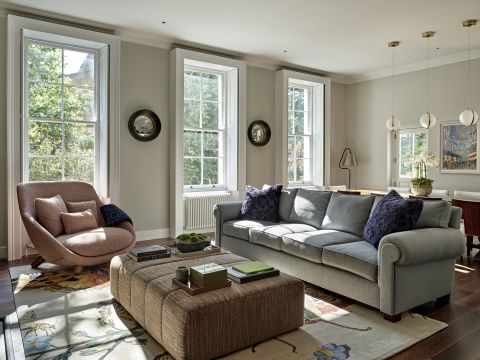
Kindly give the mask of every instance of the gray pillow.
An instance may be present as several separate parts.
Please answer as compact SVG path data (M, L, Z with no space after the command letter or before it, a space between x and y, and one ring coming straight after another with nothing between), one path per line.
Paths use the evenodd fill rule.
M296 189L286 189L282 190L280 198L279 211L279 216L282 221L288 221L294 202L298 189L294 188Z
M298 189L289 218L289 222L297 222L307 224L315 227L319 229L321 227L324 216L332 194L331 192L327 192L312 190Z
M369 216L374 200L374 196L345 195L345 194L333 193L332 197L329 204L322 224L321 229L335 230L350 233L358 236L363 237L364 228Z
M448 228L450 219L452 205L448 201L439 200L437 201L424 201L424 205L420 217L417 222L415 226L416 229L427 228Z

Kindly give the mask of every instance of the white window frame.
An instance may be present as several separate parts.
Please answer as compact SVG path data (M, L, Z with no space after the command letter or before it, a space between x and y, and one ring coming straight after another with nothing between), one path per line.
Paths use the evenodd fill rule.
M25 253L26 246L29 242L19 214L18 203L16 197L16 185L23 180L24 164L24 149L22 144L24 135L23 108L24 97L23 90L24 86L23 71L24 60L23 47L24 37L31 38L62 44L95 49L99 50L100 62L100 74L105 74L106 84L99 95L106 99L101 102L106 106L99 106L99 117L108 120L101 122L99 127L100 137L108 138L108 143L103 141L105 149L99 149L106 155L100 158L99 166L106 171L100 175L99 183L96 189L100 196L107 198L120 205L119 192L119 136L120 128L119 124L120 68L120 38L117 36L74 27L12 15L8 15L7 22L7 173L7 187L8 219L7 228L8 260L20 259Z
M276 127L276 134L278 139L275 143L276 153L280 155L276 157L275 168L275 181L279 183L288 184L289 187L319 187L330 185L330 126L331 116L330 112L331 102L331 79L320 76L284 69L276 72L275 98L276 106L276 119L280 121ZM290 83L294 83L312 88L312 122L311 137L312 141L311 164L311 181L297 182L288 183L288 88Z
M226 73L226 103L231 105L225 106L225 114L226 134L225 138L226 148L225 159L226 175L224 188L203 188L199 190L208 194L224 191L231 193L234 200L243 197L246 181L246 135L246 65L244 61L179 48L171 49L170 66L170 85L171 89L170 104L170 115L172 119L170 126L170 134L174 144L170 150L170 195L170 236L175 237L184 231L184 195L187 193L184 188L183 169L184 141L183 137L184 125L184 71L185 65L190 66L206 67L218 70Z
M227 191L226 179L227 175L226 157L227 151L227 144L226 140L227 134L227 108L226 104L227 88L227 82L228 72L212 68L189 65L185 65L184 70L190 70L215 74L221 76L221 84L222 82L221 91L221 101L218 103L221 104L219 123L219 128L215 129L201 128L184 128L184 131L199 131L202 135L206 132L217 132L222 135L219 138L219 154L218 159L222 158L222 168L219 172L219 177L222 181L218 184L202 185L184 185L184 192L209 191ZM203 152L203 136L201 136L201 152L200 156L202 163L202 170L204 157ZM203 169L201 175L203 183ZM191 157L195 159L199 157ZM201 100L200 99L202 105L202 98Z

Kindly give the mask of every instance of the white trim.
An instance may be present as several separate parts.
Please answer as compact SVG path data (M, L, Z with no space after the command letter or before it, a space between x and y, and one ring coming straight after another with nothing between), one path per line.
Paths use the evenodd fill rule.
M7 227L8 260L19 259L24 254L25 245L28 241L20 218L16 193L16 186L21 180L22 152L21 144L22 134L21 126L22 112L22 63L21 59L22 39L22 33L23 29L53 34L64 37L70 37L103 44L109 46L109 140L109 165L108 196L115 203L119 204L119 136L120 128L119 124L120 118L119 84L120 70L120 38L116 36L68 26L12 15L7 15L7 136L7 210L8 214Z
M152 240L168 238L170 237L170 229L168 228L161 228L163 229L144 230L140 231L136 231L136 241L140 241Z

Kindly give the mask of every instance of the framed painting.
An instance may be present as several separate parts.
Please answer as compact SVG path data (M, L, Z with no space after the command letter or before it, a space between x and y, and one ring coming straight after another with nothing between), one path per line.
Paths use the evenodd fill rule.
M477 156L479 151L478 132L478 125L474 125L467 127L458 122L442 123L440 129L441 138L440 141L440 171L443 173L452 173L475 174L479 174L479 164Z

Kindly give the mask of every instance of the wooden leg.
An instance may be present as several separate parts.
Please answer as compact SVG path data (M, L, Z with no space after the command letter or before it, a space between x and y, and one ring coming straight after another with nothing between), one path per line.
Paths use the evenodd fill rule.
M394 323L400 321L401 319L401 314L392 315L386 314L384 312L384 319L386 320Z
M79 265L75 265L73 268L74 273L78 275L82 273L83 269L83 266Z
M451 294L446 294L448 295L445 295L439 298L437 298L437 302L441 304L448 304L450 302Z
M42 264L45 260L40 256L37 256L33 261L31 264L31 268L38 268L38 266Z
M467 257L470 257L471 252L473 247L473 236L471 235L467 235Z

